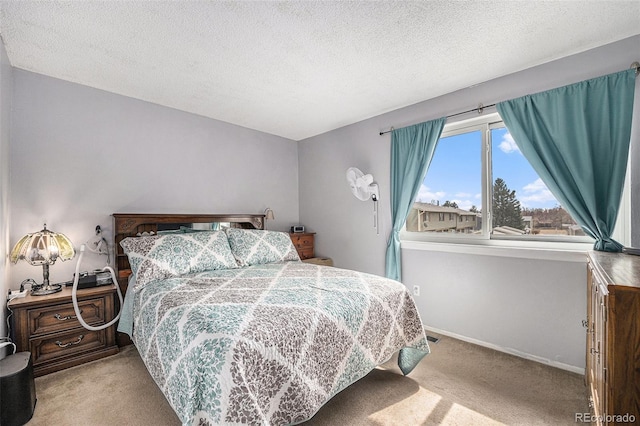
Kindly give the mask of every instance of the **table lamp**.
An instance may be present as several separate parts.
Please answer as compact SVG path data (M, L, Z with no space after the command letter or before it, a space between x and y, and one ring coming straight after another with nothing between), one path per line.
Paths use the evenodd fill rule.
M45 224L42 230L38 232L28 234L21 238L11 251L10 258L11 262L15 263L19 260L25 260L30 264L36 266L42 265L43 269L43 283L34 285L31 292L32 295L46 295L61 291L62 287L60 284L50 284L49 279L49 265L54 264L57 259L64 261L72 259L75 255L75 250L70 240L63 234L54 232L47 229Z

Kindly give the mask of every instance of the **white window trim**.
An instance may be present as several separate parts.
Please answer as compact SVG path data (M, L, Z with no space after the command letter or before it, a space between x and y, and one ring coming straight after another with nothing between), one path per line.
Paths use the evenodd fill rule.
M432 251L451 253L495 256L504 257L559 261L586 262L586 253L593 248L593 243L575 243L525 241L521 240L515 241L493 240L459 241L455 242L451 241L420 241L407 239L405 230L400 232L401 249Z
M567 237L557 236L552 238L528 236L525 240L519 237L497 236L491 236L488 227L491 220L485 220L483 224L483 235L472 237L462 234L448 234L408 232L405 225L400 233L401 249L433 251L463 254L470 254L546 260L581 262L586 262L586 252L593 249L594 240L589 237ZM631 204L630 179L630 167L627 166L625 182L615 230L611 237L625 246L629 245L631 240L631 219L630 208ZM471 119L459 121L446 126L446 130L442 133L441 138L473 130L479 126L488 123L490 128L503 119L495 112ZM482 168L483 202L482 211L488 211L488 204L487 183L489 178L488 157L483 163ZM483 146L489 146L485 141L486 135L483 133ZM487 150L487 156L491 153Z

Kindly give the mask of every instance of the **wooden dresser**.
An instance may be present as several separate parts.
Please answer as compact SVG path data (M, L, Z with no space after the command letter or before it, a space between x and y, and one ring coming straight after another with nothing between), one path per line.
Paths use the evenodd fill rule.
M31 352L35 376L39 376L114 354L118 353L115 335L115 325L101 331L90 331L83 328L76 317L71 298L71 287L66 287L60 292L44 296L28 296L11 300L7 306L13 313L12 329L17 350ZM85 322L93 326L107 323L114 318L114 305L115 285L111 285L79 290L77 291L78 304Z
M298 253L301 260L309 259L315 257L314 250L314 237L315 233L289 233L290 237Z
M640 420L640 256L617 253L595 252L589 252L587 273L588 281L586 377L590 400L597 424L617 424L625 421L622 416L634 416L635 420Z

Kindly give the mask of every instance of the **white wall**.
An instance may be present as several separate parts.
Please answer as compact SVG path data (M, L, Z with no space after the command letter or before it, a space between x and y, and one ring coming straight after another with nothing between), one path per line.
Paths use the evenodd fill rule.
M111 240L113 213L262 213L267 206L274 209L276 220L269 223L269 229L284 230L298 221L298 158L296 142L222 122L14 68L14 87L12 129L10 149L12 202L11 207L10 240L13 245L23 234L41 229L45 219L48 228L66 234L77 248L92 236L96 225L101 225ZM16 288L26 277L42 281L42 270L21 262L10 266L11 287ZM76 261L55 263L51 268L51 281L57 282L71 279ZM87 270L104 264L104 258L85 256Z
M8 266L9 244L9 215L10 201L9 172L10 168L9 157L10 124L12 93L12 68L9 62L3 42L0 38L0 299L4 300L9 289L9 270ZM3 301L0 311L0 337L5 337L7 333L6 326L6 314ZM6 350L0 350L0 359L4 356Z
M402 127L475 108L480 103L487 105L626 69L635 61L640 60L640 35L619 42L500 78L408 107L394 111L302 141L299 146L300 194L300 219L316 236L318 254L332 257L337 266L383 275L387 240L390 226L389 191L390 135L379 136L379 131ZM520 259L403 249L403 281L408 286L421 285L422 295L416 299L423 321L427 325L467 339L577 370L584 368L584 330L580 325L586 314L585 267L583 263ZM361 203L352 196L345 180L345 170L353 165L368 173L372 173L380 186L380 236L372 227L372 202ZM636 235L640 221L639 197L640 152L636 135L631 162L635 208L632 221ZM474 117L473 113L458 119Z
M466 340L503 350L507 352L535 359L563 368L576 371L584 367L585 330L580 323L586 316L586 267L584 263L563 261L535 260L487 255L458 254L433 251L403 250L403 281L411 290L415 284L421 287L421 295L415 298L424 324L437 331L443 331Z

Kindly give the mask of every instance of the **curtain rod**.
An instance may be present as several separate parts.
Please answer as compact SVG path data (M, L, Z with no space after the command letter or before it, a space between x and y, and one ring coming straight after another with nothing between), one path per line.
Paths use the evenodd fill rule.
M471 112L478 111L478 114L482 114L482 113L485 108L489 108L494 106L497 104L492 104L485 106L483 104L479 104L477 108L475 108L465 111L449 115L448 115L444 118L449 118L464 114ZM394 130L394 127L391 127L390 130L384 131L382 131L378 134L383 135L389 133L393 130Z
M478 111L478 114L482 114L484 108L487 108L495 106L497 104L493 104L485 106L481 103L480 103L477 108L472 109L465 111L446 116L445 118L449 118L464 114L471 112ZM630 68L635 70L636 75L640 75L640 62L635 61L631 64ZM383 135L391 132L395 128L391 126L390 130L384 131L379 132L379 135Z

